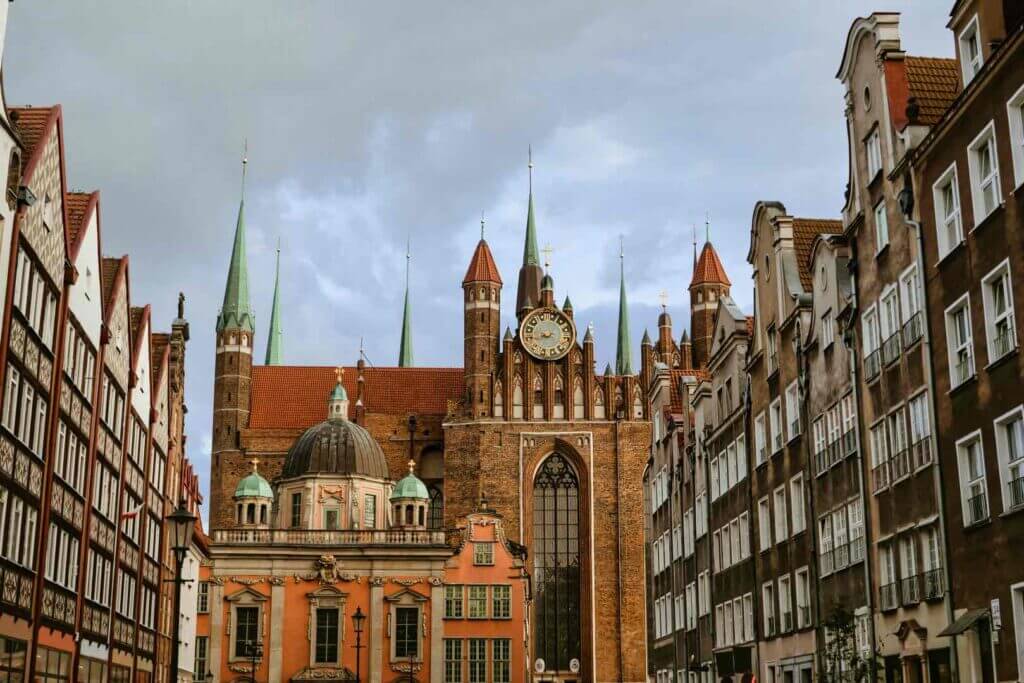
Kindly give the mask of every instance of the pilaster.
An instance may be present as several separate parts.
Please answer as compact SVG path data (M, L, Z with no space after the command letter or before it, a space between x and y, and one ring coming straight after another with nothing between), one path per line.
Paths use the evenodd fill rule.
M443 679L443 664L444 660L443 641L444 585L431 585L431 600L430 671L430 682L435 683L441 683Z
M284 628L283 623L283 614L285 607L285 591L284 584L271 586L271 610L270 614L271 624L268 678L272 681L281 680L283 645L282 641Z
M383 583L371 583L370 596L370 638L368 670L370 683L381 683L382 678L383 648L383 637L386 626L384 614L384 592Z
M223 615L224 607L222 586L211 582L210 590L211 612L210 617L211 621L209 669L213 676L212 683L220 683L222 666L221 659L221 646L224 636Z

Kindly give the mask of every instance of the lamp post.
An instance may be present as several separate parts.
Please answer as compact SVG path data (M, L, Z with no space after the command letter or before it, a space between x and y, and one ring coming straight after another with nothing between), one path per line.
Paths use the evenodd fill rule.
M356 638L356 642L354 648L356 651L356 683L360 683L360 650L362 649L361 640L361 636L366 616L361 610L361 606L356 609L352 616L353 626Z
M184 500L181 500L176 510L166 517L171 535L171 547L174 552L176 565L173 579L174 585L173 638L171 652L171 675L174 681L178 681L179 661L181 598L182 584L187 581L181 576L185 555L188 550L196 518L186 506Z
M262 658L263 652L262 643L258 641L246 641L246 653L249 657L251 661L251 679L252 683L256 683L256 674L258 661Z

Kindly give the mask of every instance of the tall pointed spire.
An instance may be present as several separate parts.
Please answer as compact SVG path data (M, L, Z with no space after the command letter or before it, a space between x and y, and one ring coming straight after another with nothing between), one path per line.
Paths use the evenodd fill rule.
M278 238L275 269L275 280L270 320L269 332L266 352L265 365L282 365L282 331L280 321L280 305L279 296L280 274L280 238Z
M631 359L632 354L631 349L628 308L624 272L624 259L623 238L620 236L620 292L616 365L616 375L633 375Z
M249 297L244 215L244 199L247 157L247 142L242 160L242 188L231 258L223 302L217 321L217 331L231 328L235 328L250 332L254 331L253 318Z
M409 292L409 279L411 255L409 238L407 238L405 292L401 337L398 361L398 367L413 367L413 351L411 329L411 310Z
M544 274L540 264L539 251L537 244L537 239L532 192L532 148L530 148L528 166L529 181L528 210L524 248L523 263L520 269L517 293L516 312L517 316L521 316L527 310L534 307L540 300L541 281Z

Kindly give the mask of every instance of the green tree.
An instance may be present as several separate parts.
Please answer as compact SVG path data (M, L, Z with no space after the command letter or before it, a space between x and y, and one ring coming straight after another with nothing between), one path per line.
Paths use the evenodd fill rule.
M876 653L873 649L862 651L857 642L857 620L854 613L842 605L835 605L823 621L823 643L818 647L821 663L820 682L825 683L864 683L871 680Z

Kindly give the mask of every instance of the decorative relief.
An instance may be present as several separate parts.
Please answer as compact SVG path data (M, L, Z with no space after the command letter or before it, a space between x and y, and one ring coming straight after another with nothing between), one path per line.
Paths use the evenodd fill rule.
M210 582L218 586L223 586L225 581L224 577L218 576L210 576Z
M375 576L369 578L369 583L373 586L383 586L385 582L385 577Z
M59 402L60 408L66 413L70 413L71 397L71 392L68 381L61 382Z
M0 468L9 475L12 473L15 456L15 448L13 442L5 436L0 437Z
M391 662L390 665L391 670L400 673L406 673L411 674L420 672L422 669L422 662Z
M42 488L43 472L42 468L38 463L32 462L30 465L30 474L27 489L37 497L41 495Z
M12 318L11 332L10 337L10 348L17 358L23 358L25 341L25 329L21 322Z
M252 673L253 670L251 665L247 665L238 663L230 663L228 669L235 673Z
M41 356L39 360L38 377L41 383L45 386L49 386L52 379L53 369L53 365L51 361L44 356Z
M333 498L343 502L344 500L344 487L337 485L321 485L319 488L319 502L323 503L328 499Z
M14 469L14 479L24 487L27 487L27 483L29 465L27 457L22 453L18 453Z
M39 379L38 374L38 367L39 351L34 341L27 339L24 360L25 365L32 375Z

